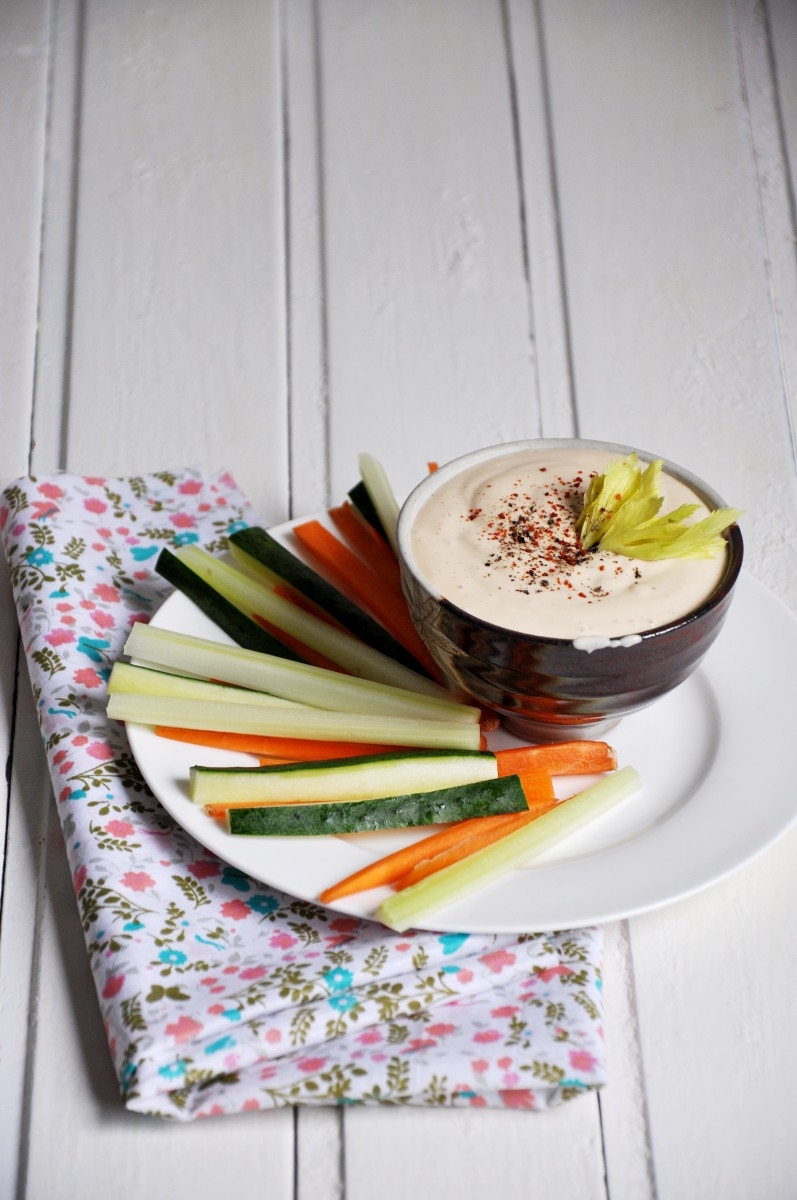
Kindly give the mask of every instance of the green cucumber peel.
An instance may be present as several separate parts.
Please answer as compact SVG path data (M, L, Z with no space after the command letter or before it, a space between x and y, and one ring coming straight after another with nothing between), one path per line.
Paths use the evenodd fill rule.
M322 804L277 805L230 809L227 815L229 832L236 835L277 836L320 836L435 825L477 817L520 812L528 805L518 776L505 776L476 783L422 793L368 800Z
M416 925L425 925L440 910L470 897L477 891L524 864L605 813L622 801L639 791L642 782L634 767L627 766L607 776L495 843L475 852L466 858L387 898L376 911L376 919L400 933Z
M397 545L396 530L399 512L399 507L386 473L381 463L369 453L362 453L357 457L362 480L378 517L386 538L394 553L397 553Z
M273 587L256 581L249 575L197 546L188 545L177 551L177 558L222 597L255 622L260 617L284 633L316 651L354 676L447 700L451 697L441 686L367 645L353 635L308 612L275 592Z
M610 464L605 471L592 479L585 492L582 510L576 522L576 529L584 549L596 547L602 551L648 561L673 558L712 558L724 553L727 544L723 534L742 514L741 510L729 507L718 508L696 522L686 523L700 505L684 504L665 514L659 514L664 499L659 490L663 459L655 460L642 469L635 452Z

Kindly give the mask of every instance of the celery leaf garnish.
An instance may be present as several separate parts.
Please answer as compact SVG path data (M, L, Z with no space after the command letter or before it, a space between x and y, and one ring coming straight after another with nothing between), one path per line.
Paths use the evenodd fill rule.
M652 461L644 470L638 465L637 455L633 453L611 463L603 473L594 477L586 489L583 508L575 526L585 550L594 547L612 553L644 560L715 557L725 551L726 543L722 533L741 516L741 510L725 507L714 510L701 520L686 523L700 505L684 504L664 515L659 515L664 500L658 488L663 460Z

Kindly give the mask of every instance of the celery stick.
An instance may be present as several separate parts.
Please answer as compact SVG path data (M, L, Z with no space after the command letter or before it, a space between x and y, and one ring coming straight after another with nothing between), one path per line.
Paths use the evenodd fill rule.
M629 765L606 777L495 843L403 890L388 897L376 911L376 919L399 933L418 923L425 923L438 910L470 896L475 890L492 882L552 846L639 790L641 782L636 770Z
M243 572L196 546L188 545L176 550L176 557L243 613L252 618L258 616L357 677L367 679L442 699L451 699L441 686L369 647L349 633L335 627L279 595L267 584L257 582Z
M113 666L107 688L109 695L119 692L165 696L186 699L204 699L222 703L245 703L271 708L277 707L295 710L308 710L310 706L262 692L231 685L221 684L117 661Z
M474 750L480 746L480 726L458 722L377 715L373 713L340 712L317 709L284 709L245 704L221 704L211 701L116 692L109 697L107 709L108 718L145 725L162 725L206 731L243 733L334 741L377 743L389 745Z
M478 724L479 709L449 700L441 700L306 664L292 662L273 656L137 622L133 627L125 645L125 653L140 663L268 692L317 707L343 711L447 720L453 723Z
M375 509L386 536L394 552L397 553L396 529L399 512L399 507L385 471L381 463L368 453L360 453L358 461L362 480Z

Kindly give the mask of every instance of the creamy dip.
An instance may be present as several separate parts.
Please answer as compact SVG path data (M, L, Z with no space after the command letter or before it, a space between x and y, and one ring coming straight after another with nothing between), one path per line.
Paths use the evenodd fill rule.
M726 566L726 554L710 559L672 559L649 562L582 548L574 527L590 479L618 457L617 452L575 447L517 451L468 467L440 485L419 511L412 525L412 549L419 572L442 596L463 609L494 624L527 633L573 640L588 650L611 638L613 644L681 617L700 605L720 582ZM664 497L663 514L684 503L698 503L695 521L709 512L702 500L687 485L662 471L659 487Z

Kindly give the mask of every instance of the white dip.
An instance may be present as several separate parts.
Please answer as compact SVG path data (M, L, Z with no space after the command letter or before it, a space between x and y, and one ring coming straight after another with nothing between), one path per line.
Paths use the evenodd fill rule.
M421 575L444 597L461 608L496 625L530 633L573 640L597 638L619 639L661 626L694 610L714 591L726 568L726 555L711 559L676 559L648 562L581 548L574 523L581 510L584 490L592 477L618 458L617 453L575 448L513 452L466 469L442 484L418 512L412 528L412 548ZM700 503L695 520L709 510L688 486L661 472L662 515L683 503Z

